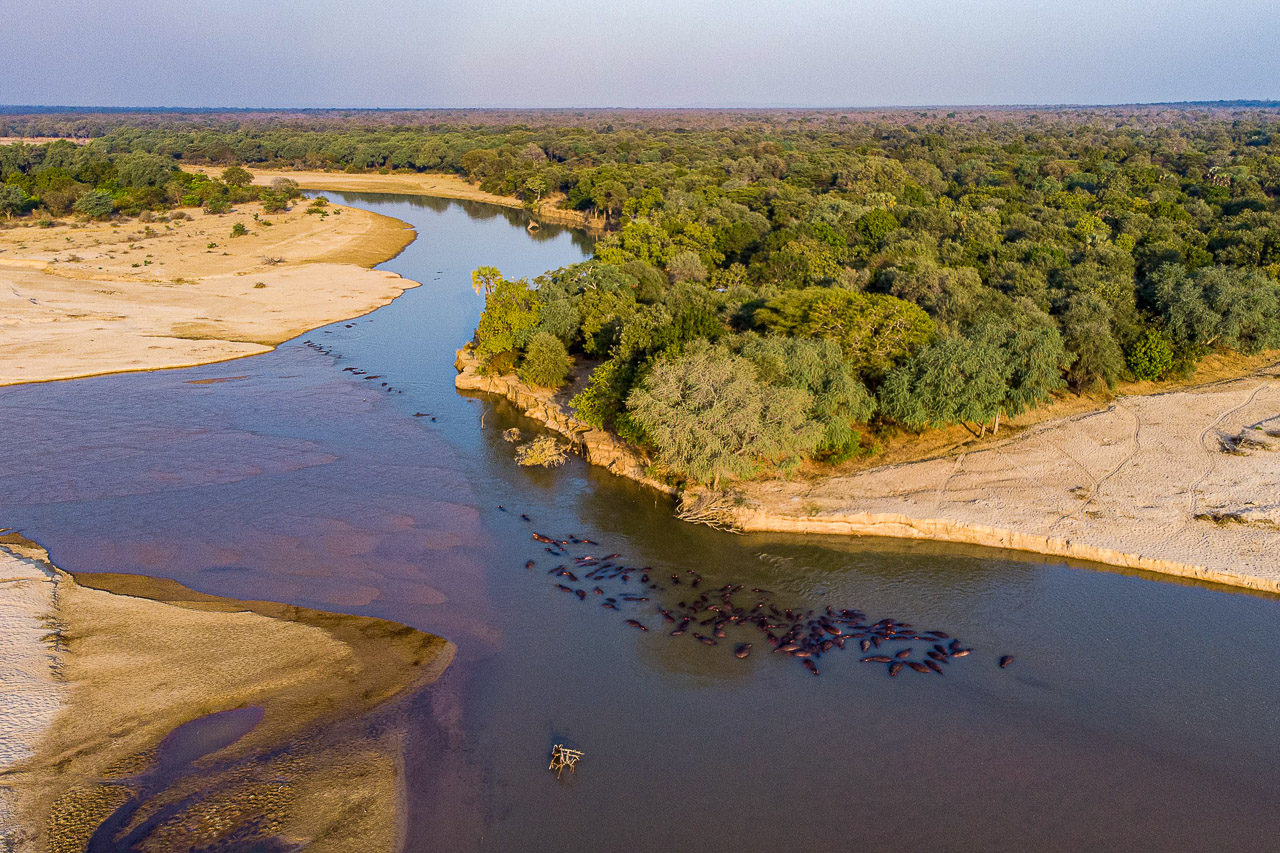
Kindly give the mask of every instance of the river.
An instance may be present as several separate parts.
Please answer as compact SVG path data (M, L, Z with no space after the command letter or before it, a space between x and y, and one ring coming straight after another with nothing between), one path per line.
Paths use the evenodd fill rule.
M921 542L724 533L675 521L667 499L573 459L560 470L527 470L515 465L503 429L537 430L503 404L454 391L453 353L470 336L481 307L468 276L476 265L496 265L508 276L529 276L588 256L588 238L553 226L529 234L522 212L470 203L400 196L328 194L411 223L420 237L385 267L424 284L369 315L312 331L266 355L198 368L0 388L5 477L0 480L0 522L44 544L63 568L167 576L204 592L385 617L445 636L460 648L455 666L412 702L413 721L406 746L408 850L487 851L815 850L1275 850L1280 833L1280 683L1277 598L1026 555ZM784 607L858 610L947 632L975 650L938 676L908 672L893 680L854 650L823 655L818 678L760 642L745 661L729 653L736 634L714 647L668 633L653 609L688 594L689 568L703 576L702 591L732 583L768 590ZM557 564L530 533L589 538L660 579L683 576L621 614L562 592L544 570ZM545 768L551 745L563 742L586 752L575 774L559 782ZM642 633L623 621L634 616L653 629Z

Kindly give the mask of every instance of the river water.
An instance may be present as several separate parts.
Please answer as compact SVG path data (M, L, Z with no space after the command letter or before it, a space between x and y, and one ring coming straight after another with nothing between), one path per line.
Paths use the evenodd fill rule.
M495 264L508 276L532 275L588 256L588 238L553 226L527 233L523 213L482 205L402 196L329 194L413 224L420 238L384 267L424 283L377 312L308 333L270 354L206 367L0 389L0 434L5 435L0 522L42 543L65 569L168 576L201 591L390 618L452 639L460 656L443 678L414 699L407 747L407 850L488 851L815 850L1275 850L1280 844L1280 689L1277 599L1009 552L889 540L724 533L676 522L667 499L573 459L560 470L526 470L515 465L503 429L536 430L503 403L460 395L453 389L453 353L470 335L481 307L468 278L474 266ZM769 590L781 607L853 609L947 632L975 650L938 676L907 672L894 680L850 650L823 655L818 678L745 632L712 647L668 633L654 609L689 597L689 568L702 575L701 591L732 583ZM561 563L530 538L531 532L589 538L630 566L647 566L666 585L618 613L559 590L544 570ZM577 773L557 782L545 765L554 742L584 750ZM756 644L745 661L730 653L735 639ZM653 630L642 633L624 622L634 616Z

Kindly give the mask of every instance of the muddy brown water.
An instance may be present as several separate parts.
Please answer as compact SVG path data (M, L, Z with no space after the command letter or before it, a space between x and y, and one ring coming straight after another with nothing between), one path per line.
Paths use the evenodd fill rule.
M586 257L589 239L553 226L529 233L521 212L447 200L347 194L346 201L411 222L420 238L385 267L424 283L380 311L305 334L272 353L221 365L0 389L5 478L0 479L0 521L47 546L57 564L72 570L133 572L172 578L204 592L387 617L455 641L460 656L443 678L414 699L407 751L407 850L469 851L834 850L1275 850L1280 836L1280 690L1277 598L992 550L888 540L722 533L674 521L666 499L572 459L563 469L528 471L515 466L503 428L536 429L501 402L459 395L453 388L453 351L468 339L481 306L468 281L473 267L493 263L509 276L530 275ZM561 539L575 533L662 577L694 568L708 590L732 582L767 589L788 606L850 608L948 632L976 650L939 677L905 673L893 681L854 651L823 655L818 679L747 632L732 632L715 648L659 630L653 606L681 600L679 586L653 591L652 600L617 613L558 590L544 570L555 565L531 530ZM584 750L577 773L558 783L545 767L554 742ZM745 661L731 654L741 640L755 643ZM655 630L638 632L626 620L635 617ZM1017 658L1005 671L995 663L1005 653Z

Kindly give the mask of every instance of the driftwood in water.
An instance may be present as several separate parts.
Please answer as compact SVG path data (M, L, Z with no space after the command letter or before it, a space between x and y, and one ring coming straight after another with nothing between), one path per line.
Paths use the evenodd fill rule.
M735 509L739 501L738 497L721 491L708 491L702 492L685 491L681 495L680 503L676 513L677 517L688 522L703 524L720 530L737 533L742 532L736 527L735 520L736 516Z
M581 751L568 749L561 744L557 744L553 748L551 755L551 762L548 769L556 771L557 778L560 778L562 771L567 768L574 773L577 761L585 754Z

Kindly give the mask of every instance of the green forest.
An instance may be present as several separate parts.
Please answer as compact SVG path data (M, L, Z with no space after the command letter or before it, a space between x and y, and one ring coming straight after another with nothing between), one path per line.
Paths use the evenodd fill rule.
M0 214L8 220L25 215L37 217L42 224L51 224L57 217L71 215L89 219L106 219L116 216L139 216L146 212L185 207L201 207L212 213L227 212L236 203L261 200L267 212L280 211L301 194L295 182L284 180L267 188L251 185L252 175L242 165L230 164L218 178L181 170L175 158L142 150L122 150L101 144L78 145L66 140L34 145L0 145Z
M961 423L981 433L1062 393L1184 375L1211 351L1255 352L1280 347L1280 113L1271 108L1149 108L1123 110L827 112L332 113L261 115L50 115L1 117L7 134L93 135L91 143L0 146L0 211L8 216L113 215L177 205L215 205L279 190L252 188L234 168L219 181L180 171L182 163L453 173L533 207L547 199L594 216L605 228L592 261L526 280L508 280L491 267L476 271L475 284L487 299L474 344L490 371L514 371L531 384L560 388L575 362L593 367L589 383L571 402L580 417L650 451L672 477L714 484L792 467L806 459L837 462L863 453L876 430L887 425L914 431Z

